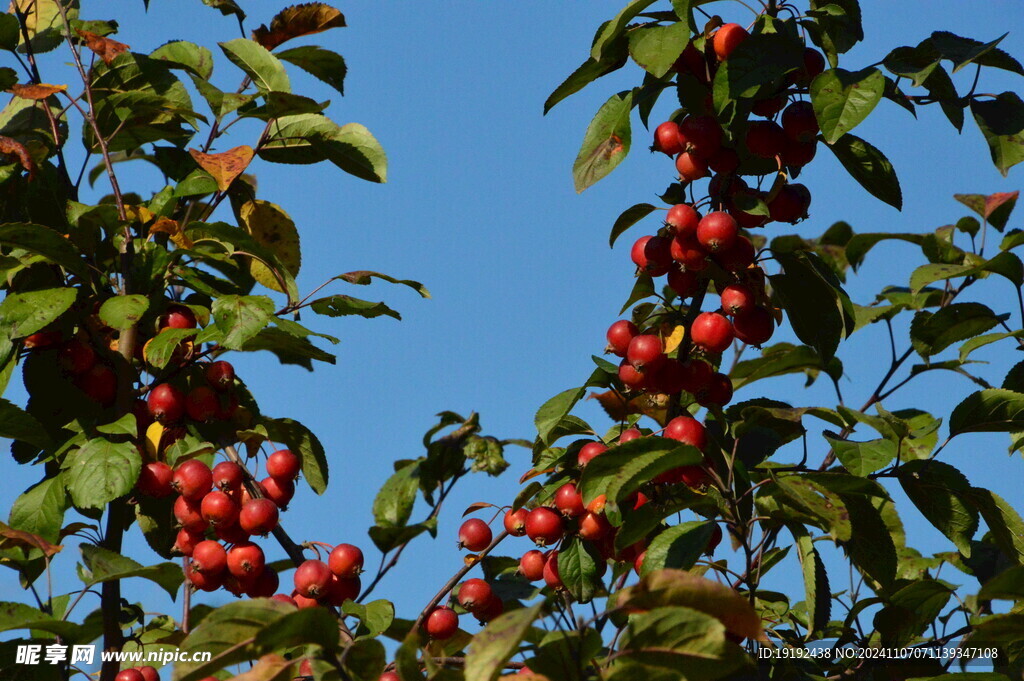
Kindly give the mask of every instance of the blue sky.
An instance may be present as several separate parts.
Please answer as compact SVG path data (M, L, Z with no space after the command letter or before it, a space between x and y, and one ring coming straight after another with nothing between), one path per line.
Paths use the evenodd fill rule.
M327 448L333 484L321 498L303 486L283 520L295 540L359 543L374 570L378 556L367 536L374 494L392 470L392 460L421 455L420 439L440 410L478 411L488 435L533 438L533 412L551 395L584 382L632 283L627 238L611 251L606 238L616 215L631 204L651 200L672 181L672 163L646 153L647 133L634 130L634 152L614 174L580 196L573 191L570 170L587 123L608 95L639 82L643 72L631 65L541 115L546 95L586 57L595 26L616 13L622 0L556 3L525 0L514 4L455 1L436 3L365 2L342 8L350 26L308 40L339 51L349 63L345 98L298 72L292 74L294 91L335 100L328 112L338 123L359 122L372 129L389 154L389 182L381 186L364 183L330 167L254 164L260 197L283 205L299 225L304 253L299 285L306 292L338 273L367 268L426 283L434 297L424 301L405 288L329 289L390 302L404 320L303 317L304 324L341 338L336 366L321 365L313 375L264 355L230 358L268 415L296 417L312 428ZM771 225L767 234L817 235L836 220L846 220L858 231L930 231L969 213L950 197L956 192L987 193L1019 189L1019 168L1004 180L991 165L983 139L971 121L959 136L935 107L920 108L917 121L899 107L884 101L858 132L889 156L901 178L905 202L902 214L865 194L823 147L801 180L814 192L810 220L795 227ZM986 42L1010 30L1001 47L1024 57L1024 16L1014 0L981 3L931 2L863 3L867 40L842 59L851 70L880 60L893 46L915 44L933 30L948 30ZM509 448L510 472L498 481L475 476L461 484L448 503L437 541L419 538L374 596L394 598L403 616L411 617L463 561L454 548L461 510L474 501L509 503L530 460L527 450ZM154 0L147 15L139 2L118 2L121 40L143 53L174 37L209 45L238 36L237 24L195 3ZM942 459L963 469L973 484L990 488L1020 507L1021 460L1007 457L1005 436L965 436L944 450ZM860 332L838 352L847 369L842 389L852 405L862 404L889 363L886 333L876 327ZM911 267L925 262L911 247L883 245L847 287L855 301L865 303L886 283L905 285ZM964 379L934 372L914 381L885 405L891 410L915 405L943 417L974 387ZM741 400L764 395L801 405L834 405L834 394L824 382L803 393L796 378L760 383L738 394ZM927 552L952 548L907 502L900 506L911 543ZM40 474L6 461L0 507L9 503ZM978 372L994 384L1018 358L1006 344L976 354L993 363ZM1016 309L1008 282L990 279L977 287L1000 312ZM1019 76L985 70L981 91L1018 90ZM134 528L125 550L143 563L157 560ZM159 190L158 178L140 169L125 176L130 189ZM219 58L213 81L226 89L238 83L238 71ZM712 5L727 19L747 24L753 16L738 3ZM251 3L249 28L269 20L274 2ZM591 404L578 411L602 432L609 423ZM239 125L219 150L254 141ZM155 607L166 600L140 582L139 598ZM812 434L812 461L825 455L824 441ZM673 103L665 96L651 120L671 114ZM231 596L202 594L199 602L225 603ZM9 594L17 587L12 572L0 573ZM23 403L24 392L14 384L5 397ZM67 568L75 553L70 545L61 559ZM968 583L966 575L943 572L947 578ZM845 582L845 569L834 577L833 589ZM795 578L782 585L800 591ZM787 329L776 340L792 339Z

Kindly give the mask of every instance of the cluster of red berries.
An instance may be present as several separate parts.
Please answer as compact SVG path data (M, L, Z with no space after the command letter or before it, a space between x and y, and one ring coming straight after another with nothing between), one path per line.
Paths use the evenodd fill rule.
M173 550L191 559L187 572L188 581L197 589L208 591L224 588L237 596L270 597L277 591L279 581L277 573L267 567L263 550L251 540L253 536L265 536L277 526L280 510L286 507L294 494L294 481L300 471L302 461L288 449L274 451L266 460L267 478L258 484L261 496L252 496L245 485L250 473L234 461L222 461L212 468L198 459L189 459L172 468L162 461L145 463L135 487L140 495L161 498L178 493L172 509L179 528Z
M361 591L361 582L359 576L363 570L364 558L361 549L353 545L343 543L333 547L326 562L318 559L305 560L294 572L294 590L289 594L275 594L272 599L291 604L301 609L325 605L340 606L347 600L355 600Z
M153 666L141 666L122 670L116 675L114 681L160 681L158 672Z

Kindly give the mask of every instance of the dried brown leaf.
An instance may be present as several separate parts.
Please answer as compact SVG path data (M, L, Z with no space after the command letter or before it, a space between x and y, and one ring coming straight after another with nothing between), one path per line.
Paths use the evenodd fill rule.
M269 27L262 25L253 31L252 38L267 49L271 50L290 39L322 32L333 28L346 26L344 17L340 11L324 3L310 2L285 8L272 19Z

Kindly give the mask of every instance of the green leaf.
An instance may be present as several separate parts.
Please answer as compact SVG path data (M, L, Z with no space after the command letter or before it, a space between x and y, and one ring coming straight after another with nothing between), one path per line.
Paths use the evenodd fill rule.
M1012 432L1024 429L1024 394L1004 389L986 389L972 394L962 401L953 411L950 417L950 437L970 432Z
M858 0L811 0L809 15L814 16L817 30L811 32L812 37L824 50L833 64L837 61L836 55L847 52L858 42L864 39L861 12Z
M626 156L630 150L631 140L630 115L633 103L633 92L623 92L614 95L603 104L588 127L579 153L573 167L573 173L575 188L578 193L583 191L609 174Z
M19 629L26 629L44 631L66 637L73 638L81 631L79 625L69 622L61 621L37 609L22 603L0 602L0 631L9 631ZM36 670L31 677L24 677L35 679Z
M674 468L700 464L704 456L694 447L666 438L650 436L615 445L589 462L584 469L578 488L586 505L603 493L611 504L622 500L645 483L658 475Z
M881 635L881 642L887 645L904 645L923 632L935 621L950 598L952 591L950 587L936 580L930 579L923 579L903 587L887 599L887 606L874 615L874 625Z
M966 362L970 355L976 350L987 345L1010 338L1024 338L1024 330L1008 333L994 333L978 336L963 343L960 347L960 352L959 359L961 363Z
M612 228L609 240L609 246L613 247L616 240L621 234L641 220L649 215L657 209L654 205L646 203L640 203L632 206L624 211L616 220Z
M824 438L829 441L837 457L846 469L851 473L858 476L865 477L889 465L896 458L898 444L888 439L879 439L863 442L855 442L839 438L835 434L829 435L827 431Z
M81 548L84 562L90 573L86 586L134 577L144 578L157 584L174 600L178 590L184 579L181 566L175 563L167 562L151 566L144 566L129 558L92 544L82 543Z
M213 303L212 308L216 326L224 335L220 343L224 347L231 350L239 350L248 341L256 336L272 319L275 309L274 301L266 296L249 296L227 295L216 299Z
M961 553L970 558L971 553L971 541L978 528L978 512L965 501L965 495L969 494L971 488L966 478L954 466L933 460L918 460L904 463L898 470L898 478L906 494L928 521L954 543Z
M187 41L176 40L168 42L159 47L150 54L150 58L166 62L170 68L180 68L205 80L209 80L212 75L214 66L213 56L209 49Z
M0 14L0 49L13 52L16 49L21 38L20 28L20 24L16 16L10 13Z
M977 277L986 273L994 273L1002 275L1018 287L1024 284L1024 265L1015 254L1008 252L1002 252L991 259L979 265L963 265L936 263L921 266L914 270L910 279L910 287L912 291L918 292L925 287L935 282L954 278L969 277Z
M972 99L970 105L973 116L988 144L993 162L1002 175L1006 176L1010 168L1024 160L1024 138L1021 134L1024 129L1024 101L1014 92L1005 92L990 100Z
M76 507L101 509L108 503L131 492L138 478L142 463L139 451L133 442L116 443L102 438L93 438L69 455L63 463L67 488Z
M834 538L840 541L848 541L853 534L847 510L840 496L806 475L796 474L788 474L776 476L776 482L785 502L801 511L809 516L809 521L825 530Z
M278 58L297 66L316 78L329 85L341 94L344 95L344 81L347 71L346 64L342 56L332 51L316 46L302 46L276 53Z
M150 365L159 369L165 368L182 342L197 335L199 329L176 329L168 328L163 330L146 343L144 347L145 358Z
M99 315L103 322L112 328L122 330L137 324L149 306L149 301L145 296L134 294L113 297L104 302L99 311Z
M310 138L314 149L326 159L342 170L361 179L373 182L384 183L387 179L387 161L385 152L378 141L366 127L357 123L349 123L327 133L316 134Z
M857 182L876 198L900 210L902 209L902 193L898 179L891 163L879 150L864 140L848 133L842 136L829 147L843 166Z
M653 3L655 0L631 0L611 21L604 24L596 37L591 49L591 58L600 61L604 55L604 50L614 43L616 38L624 32L631 21Z
M401 280L382 273L370 271L355 271L336 276L335 279L344 281L351 284L358 285L370 285L374 279L379 279L386 282L406 286L416 291L421 297L430 299L430 293L424 285L419 282L411 280Z
M375 521L379 526L390 527L404 527L409 520L415 501L420 482L418 461L411 461L400 468L387 480L378 493L373 503L373 512Z
M281 618L274 620L273 624L264 628L256 635L253 645L256 650L268 652L293 648L305 645L315 645L326 651L334 651L338 648L337 619L327 608L315 607L291 612Z
M562 420L585 394L585 389L581 387L564 391L546 401L538 410L535 416L534 421L538 431L539 438L544 444L549 445L554 441L551 437Z
M937 31L932 33L930 42L943 57L953 62L955 73L972 63L1011 71L1020 75L1024 75L1024 68L1012 57L996 47L1008 34L1007 33L988 43L962 37L946 31Z
M711 521L687 521L669 528L657 535L648 546L640 574L645 575L655 570L666 568L689 570L707 549L716 524Z
M726 61L721 62L714 79L713 89L716 109L722 112L724 103L730 100L753 97L769 90L789 72L802 67L802 44L789 35L779 33L754 34L741 43Z
M387 553L405 543L426 532L436 535L437 525L436 517L424 522L400 527L392 527L374 526L369 529L368 533L375 546L383 553Z
M995 542L1009 559L1020 565L1024 565L1024 520L1014 507L997 494L983 488L973 487L963 498L981 514Z
M808 629L808 638L823 632L829 621L831 613L831 593L828 579L822 559L805 528L791 524L790 529L793 535L803 576L805 589L805 599L810 625Z
M246 342L240 349L247 352L265 350L273 353L282 364L293 364L301 366L310 371L314 370L311 359L335 365L336 357L332 354L316 346L304 337L298 337L279 328L264 328L254 337ZM291 321L276 319L275 323L283 321Z
M626 40L621 37L613 41L606 47L600 60L590 58L579 67L549 95L544 105L544 114L548 113L554 106L566 98L579 91L595 80L624 66L627 59Z
M557 565L559 576L569 594L577 601L583 603L591 602L595 595L596 587L599 582L597 567L603 560L597 553L596 548L588 542L584 542L578 537L572 537L562 545L558 552Z
M333 295L312 301L309 306L315 313L331 317L336 317L354 315L369 319L381 316L388 316L401 321L401 315L384 303L368 301L345 295Z
M828 70L817 76L810 86L811 101L825 141L829 144L833 144L863 121L871 112L881 99L885 86L885 77L878 69L872 67L858 72L851 72L840 69Z
M467 650L465 669L465 681L497 681L506 662L510 660L529 631L534 621L541 615L544 603L538 603L532 606L504 613L490 622L484 629L474 637Z
M747 663L738 645L726 641L723 624L707 614L685 607L655 607L654 609L631 616L628 627L623 634L613 676L605 677L613 681L628 681L634 679L648 679L652 681L665 681L669 679L710 679L726 676ZM634 662L642 665L640 669L628 664L623 666L622 662Z
M278 58L257 42L246 38L239 38L218 44L229 60L245 72L260 91L264 93L272 91L283 92L290 92L290 82L284 67Z
M5 399L0 398L0 436L14 440L26 442L42 449L46 449L52 444L45 427L33 416Z
M666 75L689 43L690 35L690 28L687 21L680 21L666 25L649 25L636 28L627 32L630 54L635 62L655 77L660 78Z
M1002 572L984 584L978 594L978 600L993 600L997 599L1012 600L1024 600L1024 566L1018 565Z
M915 350L924 358L940 353L954 343L985 333L998 324L1000 320L990 308L979 303L954 303L934 313L923 310L916 313L911 324L910 337Z
M43 329L61 316L76 301L77 293L76 288L53 288L34 291L11 293L0 303L0 332L13 339L25 337Z
M855 565L883 589L890 588L896 577L898 559L895 543L875 503L885 503L885 498L874 499L851 494L842 496L850 517L852 540L842 545Z
M30 223L9 223L0 225L0 245L10 246L41 256L74 274L84 277L89 276L89 271L78 250L71 241L48 227Z
M833 357L841 339L851 334L855 326L855 315L849 298L827 266L816 256L810 253L784 253L772 251L783 268L783 273L770 277L772 285L782 302L794 331L799 339L817 350L819 355L827 361Z
M265 428L271 441L281 443L301 457L301 473L312 490L319 495L325 492L328 482L328 465L325 451L321 442L306 426L290 418L278 418L276 419L264 419L261 423Z
M384 633L395 620L395 611L394 606L390 601L381 599L364 604L354 602L350 600L345 602L341 608L342 611L359 619L364 630L371 636L377 636Z
M37 535L52 543L59 541L65 512L68 506L63 477L59 474L53 477L47 478L30 488L15 500L10 511L9 524L16 529Z

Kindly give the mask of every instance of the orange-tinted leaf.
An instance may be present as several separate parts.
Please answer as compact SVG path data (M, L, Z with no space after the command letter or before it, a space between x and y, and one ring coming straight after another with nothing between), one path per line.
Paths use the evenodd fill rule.
M312 2L289 7L283 10L272 19L269 27L262 25L253 31L253 39L270 51L289 39L321 32L333 28L346 26L344 17L340 11L324 3Z
M531 479L551 472L555 469L551 468L540 470L533 469L531 468L520 478L519 483L522 484Z
M495 505L487 502L476 502L467 507L467 508L462 515L464 517L468 515L484 508L497 508Z
M613 391L608 391L601 393L590 393L586 399L596 399L608 415L615 421L621 421L631 414L642 414L652 418L663 426L667 421L667 407L668 399L667 395L651 394L644 394L626 401L621 395Z
M120 54L130 49L129 46L125 44L99 35L88 31L80 30L76 29L76 31L83 40L87 48L101 58L104 63L108 65Z
M60 532L60 538L62 539L68 536L74 535L76 533L86 529L91 529L95 531L99 531L96 525L80 522L74 522L62 528Z
M251 162L254 156L254 150L245 144L217 154L207 154L195 149L190 149L189 152L199 166L214 178L220 191L226 191L234 180L239 177Z
M1005 226L1019 196L1019 191L1003 192L992 194L987 196L979 194L954 194L954 198L973 210L992 225L1001 231Z
M55 85L42 83L44 84L31 84L27 85L19 84L12 85L8 91L20 98L32 100L42 100L59 92L63 92L67 90L67 85Z
M51 556L61 551L63 547L60 545L54 545L37 535L12 528L0 521L0 549L6 549L15 546L19 546L25 548L36 548L40 550L47 556Z
M643 611L666 606L679 606L691 608L712 616L721 621L728 631L739 636L755 640L766 640L760 618L746 597L724 584L682 570L665 569L655 571L642 578L639 584L622 590L618 595L615 602L616 606L631 611Z
M149 229L149 234L164 233L168 234L170 239L177 247L187 249L192 248L194 244L190 238L184 233L177 221L164 217L160 217L156 221Z
M686 329L683 325L679 325L672 329L670 334L665 337L663 341L664 347L664 352L667 354L672 352L677 349L685 336Z
M21 165L27 172L29 181L35 179L37 168L35 162L24 145L9 137L4 136L0 136L0 154L17 158Z

